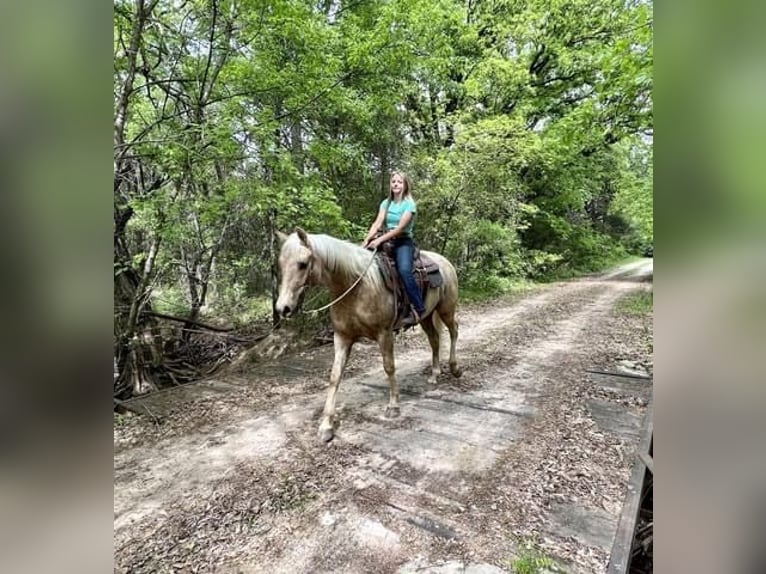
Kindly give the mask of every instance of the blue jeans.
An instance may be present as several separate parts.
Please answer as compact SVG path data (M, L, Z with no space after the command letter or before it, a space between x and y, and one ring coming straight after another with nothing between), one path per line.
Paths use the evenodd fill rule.
M412 238L408 237L400 237L393 240L395 251L395 256L397 269L403 281L404 287L410 302L418 314L422 316L425 311L423 300L413 273L414 253L414 244Z

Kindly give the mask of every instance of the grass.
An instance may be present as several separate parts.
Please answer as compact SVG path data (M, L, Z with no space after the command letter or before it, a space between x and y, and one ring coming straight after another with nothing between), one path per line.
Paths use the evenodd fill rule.
M535 556L526 554L517 558L511 563L512 573L517 574L539 574L545 569L549 570L555 567L553 560L545 556Z
M645 260L643 259L647 259L641 255L632 254L617 260L612 265L622 265Z
M118 413L114 413L113 424L114 428L119 428L128 425L128 420L127 416Z
M653 313L653 290L642 290L623 298L618 305L618 311L630 315L647 315Z
M517 279L513 280L509 279L493 277L488 277L481 281L467 281L459 285L459 301L462 303L476 303L499 298L504 296L522 294L526 293L534 289L538 283L524 279Z
M621 299L616 306L616 311L621 314L636 317L645 317L642 321L644 324L644 331L647 337L648 352L653 355L653 336L645 322L651 321L653 313L653 289L643 290L631 294Z
M526 540L518 544L521 548L520 552L514 559L506 561L506 565L512 574L542 574L550 572L564 573L559 564L550 557L543 553L532 540Z

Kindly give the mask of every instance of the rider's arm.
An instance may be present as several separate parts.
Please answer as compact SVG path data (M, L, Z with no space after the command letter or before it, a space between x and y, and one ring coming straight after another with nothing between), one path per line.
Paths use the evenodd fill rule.
M396 237L403 233L413 217L413 212L407 210L402 216L399 223L396 228L390 230L384 234L379 238L380 243Z
M384 223L386 212L385 208L381 208L378 213L377 217L371 226L365 239L362 246L367 246L367 245L378 231Z

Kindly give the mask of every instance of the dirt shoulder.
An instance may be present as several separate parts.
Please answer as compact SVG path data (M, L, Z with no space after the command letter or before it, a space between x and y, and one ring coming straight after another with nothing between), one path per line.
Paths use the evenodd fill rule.
M529 540L571 572L603 572L624 496L642 418L652 391L650 380L602 377L588 371L624 368L651 371L651 318L620 313L615 305L625 296L650 286L640 281L642 269L621 273L546 286L519 300L461 307L458 357L465 374L456 380L446 367L447 349L442 352L443 373L435 385L426 384L431 354L424 334L413 330L396 338L396 359L403 414L395 420L383 417L388 392L377 348L370 343L356 346L338 397L339 428L334 442L321 446L314 440L333 351L327 346L240 374L206 381L148 402L154 416L121 418L115 429L115 572L402 572L473 563L503 571Z

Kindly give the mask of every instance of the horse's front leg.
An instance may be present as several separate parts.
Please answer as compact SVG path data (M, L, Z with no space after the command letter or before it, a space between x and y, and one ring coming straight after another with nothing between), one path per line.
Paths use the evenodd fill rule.
M323 442L328 442L334 437L334 431L333 420L335 412L335 406L338 388L341 379L354 341L337 333L334 334L334 360L332 368L329 387L323 414L318 433L319 440Z
M383 360L384 369L388 379L390 390L390 396L389 403L386 409L386 417L394 417L398 416L400 412L398 391L398 387L395 373L394 350L394 342L393 333L389 331L385 331L378 337L378 341L380 348Z

